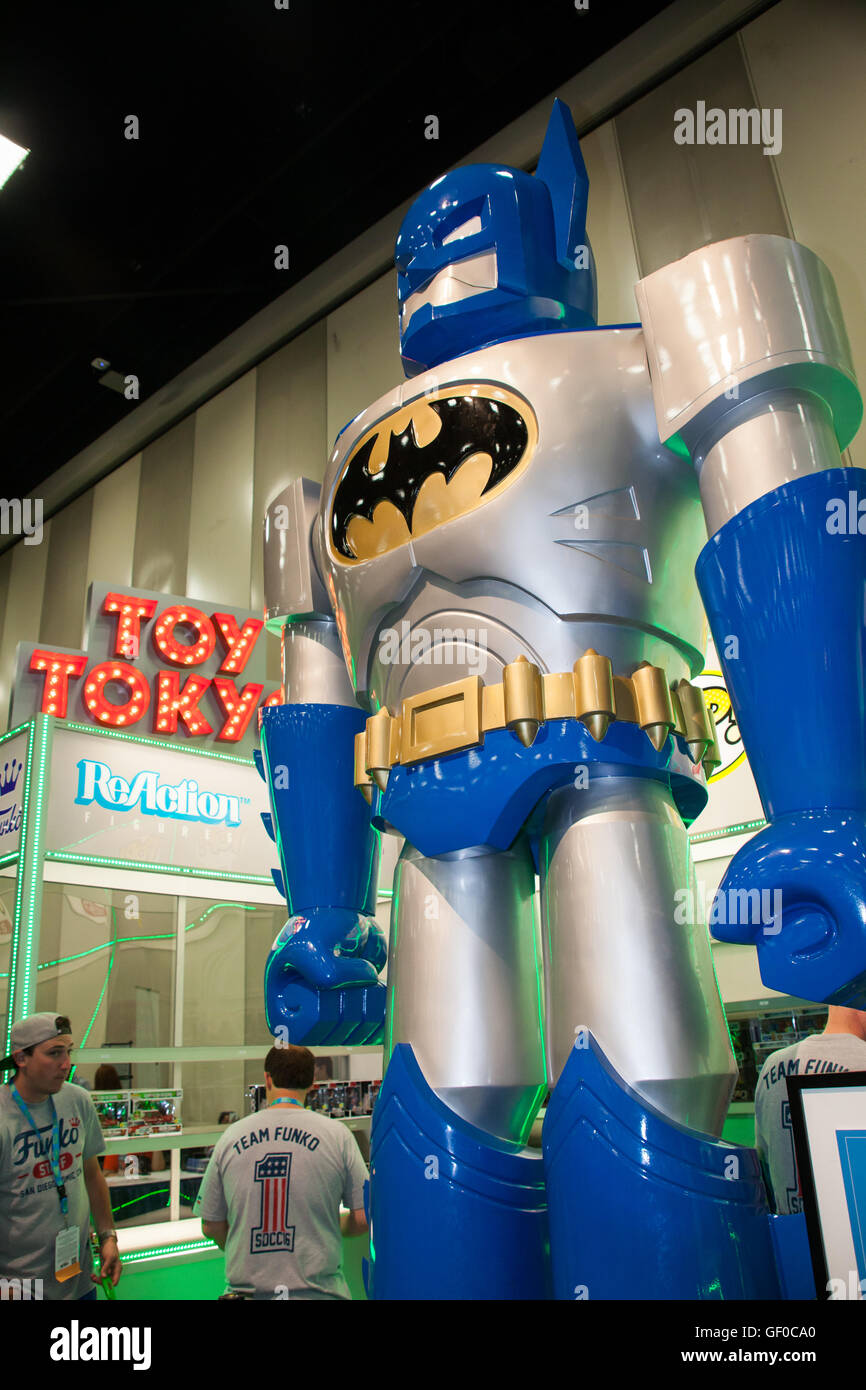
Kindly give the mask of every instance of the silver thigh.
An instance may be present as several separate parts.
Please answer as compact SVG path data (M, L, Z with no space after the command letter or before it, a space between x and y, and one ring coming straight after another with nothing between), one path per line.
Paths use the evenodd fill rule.
M693 909L696 899L687 833L667 787L652 779L625 776L591 779L585 788L568 787L553 793L548 803L539 856L542 880L541 922L545 975L549 1080L553 1086L574 1044L585 1040L580 1029L589 1028L622 1078L670 1118L705 1133L720 1134L737 1075L715 976L707 929Z

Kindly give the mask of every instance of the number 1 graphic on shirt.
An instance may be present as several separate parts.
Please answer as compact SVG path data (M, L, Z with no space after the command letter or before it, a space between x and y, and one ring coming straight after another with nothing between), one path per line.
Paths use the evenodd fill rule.
M278 1250L292 1252L294 1247L295 1227L287 1224L292 1154L288 1153L274 1153L263 1157L256 1162L254 1170L254 1181L260 1186L261 1194L260 1223L251 1230L250 1252L255 1254Z

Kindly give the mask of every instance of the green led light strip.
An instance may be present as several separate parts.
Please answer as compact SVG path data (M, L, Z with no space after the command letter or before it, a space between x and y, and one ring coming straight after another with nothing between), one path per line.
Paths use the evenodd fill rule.
M375 829L373 830L374 840L372 845L366 886L364 892L364 901L367 901L371 883L374 862L378 870L380 860L381 842L381 832ZM378 890L374 902L378 899Z
M4 734L0 735L0 745L23 732L31 727L31 722L29 721L20 725Z
M399 898L401 883L402 860L398 860L395 872L394 881L392 915L392 922L399 923ZM384 1057L389 1060L393 1052L393 1034L395 1010L393 1006L393 995L390 1000L391 1007L387 1009L387 1041L383 1038L386 1049Z
M117 942L116 936L117 926L116 911L112 906L112 916L115 935L111 943L111 953L103 986L86 1030L78 1047L84 1047L99 1011L109 980L114 961Z
M45 774L51 743L51 728L47 717L39 714L35 722L35 730L39 743L35 796L33 830L30 852L26 930L26 943L24 961L24 980L21 994L22 1004L20 1016L28 1015L31 1011L31 993L34 983L32 976L35 921L40 910L43 860L41 850Z
M151 1249L134 1252L123 1253L122 1258L123 1264L140 1263L153 1259L168 1258L181 1253L210 1250L217 1253L221 1253L215 1242L208 1239L183 1243L158 1249Z
M108 949L113 945L136 943L150 940L175 939L177 933L173 931L161 933L149 934L113 939L66 957L38 964L37 970L42 970L74 961ZM185 926L184 931L189 931L206 920L209 915L223 907L237 908L246 911L256 911L258 907L240 903L226 902L214 904L192 922Z
M108 941L69 956L39 963L36 971L43 970L84 958L99 952L109 949L112 945L135 944L148 940L175 939L176 933L172 931L163 933L146 934ZM225 907L238 909L249 912L256 912L259 906L233 902L222 902L212 905L191 923L186 924L184 931L189 931L201 924L214 912ZM0 978L9 978L6 973L0 971Z
M715 830L695 833L689 833L690 842L694 844L750 831L756 831L765 827L769 823L763 819L756 819L725 826Z
M160 747L176 753L177 752L244 765L251 768L255 766L252 759L213 751L192 746L181 745L164 740L102 727L95 727L62 721L59 726L94 736L121 739L127 742L142 744L148 747Z
M34 724L26 725L28 732L22 805L22 814L19 838L18 871L17 877L9 976L6 1055L11 1051L11 1030L16 1011L16 989L24 881L21 870L24 859L28 822L33 749L35 734Z
M118 859L99 856L82 855L58 851L47 851L44 860L59 863L84 864L99 867L119 868L163 874L174 874L212 880L249 883L274 887L272 877L244 874L208 869L196 869L187 866Z
M142 1193L116 1206L112 1205L113 1215L129 1206L153 1196L158 1196L169 1194L170 1190L168 1187L160 1189L156 1187ZM164 1205L170 1205L170 1198Z
M0 869L18 860L20 851L14 851L1 857L0 858Z
M538 934L534 923L534 903L530 905L533 916L531 929L532 934L534 965L536 977L539 1029L542 1053L542 1064L544 1068L544 1075L547 1076L547 1058L545 1042L545 1013L543 999L543 970L538 957ZM528 1129L521 1142L528 1143Z

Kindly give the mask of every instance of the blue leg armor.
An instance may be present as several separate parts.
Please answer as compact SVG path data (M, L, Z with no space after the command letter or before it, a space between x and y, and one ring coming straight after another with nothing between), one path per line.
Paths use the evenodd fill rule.
M554 1297L561 1300L779 1299L782 1295L757 1151L714 1140L669 1121L617 1076L592 1036L587 1033L588 1046L573 1048L551 1098L544 1121L543 1146L550 1224Z
M409 1044L395 1046L373 1116L371 1139L371 1265L368 1269L368 1294L377 1300L522 1300L550 1298L547 1217L541 1155L495 1138L470 1125L451 1111L428 1086Z
M764 496L731 519L710 540L698 559L696 575L733 705L769 824L736 854L723 879L709 926L720 940L756 943L762 980L770 988L815 1001L866 1008L866 534L859 532L856 499L866 480L864 470L835 468L807 475ZM717 910L759 889L772 911L745 923ZM855 498L853 528L849 495Z

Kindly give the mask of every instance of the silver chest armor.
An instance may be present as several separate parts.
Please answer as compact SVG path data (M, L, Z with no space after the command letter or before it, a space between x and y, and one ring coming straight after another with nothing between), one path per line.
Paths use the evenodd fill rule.
M566 672L589 646L611 658L614 671L629 675L641 661L664 667L670 683L702 670L705 621L692 572L706 534L693 467L659 442L642 332L638 327L543 335L509 342L466 355L399 387L370 406L344 429L329 460L313 535L314 553L334 606L360 704L396 711L404 698L471 674L500 682L503 667L523 654L544 672ZM458 401L475 395L524 414L529 442L511 472L482 498L483 476L470 453L448 482L427 479L411 530L389 502L355 528L353 539L366 558L354 558L337 548L334 513L354 454L373 435L371 459L376 486L393 497L408 453L438 427L428 401ZM442 447L454 448L453 431Z

